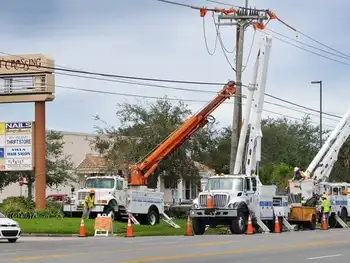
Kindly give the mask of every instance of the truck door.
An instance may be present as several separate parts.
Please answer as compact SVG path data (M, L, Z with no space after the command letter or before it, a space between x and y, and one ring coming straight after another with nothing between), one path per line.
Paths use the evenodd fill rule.
M127 189L127 182L124 181L126 180L117 179L116 182L116 195L115 195L119 206L120 205L125 206L126 204L126 193L125 189L124 191L125 185Z

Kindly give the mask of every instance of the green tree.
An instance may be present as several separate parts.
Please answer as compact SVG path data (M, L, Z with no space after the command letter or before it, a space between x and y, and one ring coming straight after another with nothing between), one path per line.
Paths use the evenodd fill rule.
M99 135L92 144L101 155L106 159L108 164L112 167L119 167L124 164L130 164L139 162L182 124L192 113L183 102L174 105L165 98L160 99L153 103L145 103L139 102L134 104L124 103L117 106L118 109L116 114L120 124L120 127L110 126L102 120L103 124L96 127ZM176 181L181 177L186 180L197 180L199 175L198 170L195 166L191 155L199 156L201 151L204 149L210 148L205 138L211 137L214 130L210 127L203 129L186 140L173 152L162 160L155 172L149 179L149 187L155 187L156 180L161 173L166 180L169 179ZM202 158L206 158L210 163L208 153ZM99 117L96 118L101 121Z
M65 155L63 151L64 142L63 140L63 136L60 132L54 131L46 131L46 176L47 186L51 187L60 185L64 184L68 182L75 181L73 174L73 165L70 155ZM28 189L28 198L32 198L32 188L35 181L35 171L25 171L19 172L15 171L11 172L0 172L0 189L4 188L10 184L18 181L20 176L24 177L26 182L25 184Z

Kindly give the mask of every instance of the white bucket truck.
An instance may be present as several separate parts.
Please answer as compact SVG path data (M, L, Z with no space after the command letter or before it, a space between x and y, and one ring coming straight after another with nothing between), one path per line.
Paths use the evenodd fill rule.
M274 223L276 217L285 225L290 229L292 228L285 218L289 216L288 196L276 196L276 186L272 185L262 185L258 175L253 174L258 172L258 165L260 160L261 146L261 115L263 106L268 65L272 40L270 36L266 36L262 40L255 65L252 82L248 88L248 93L244 116L235 164L234 174L209 177L205 190L194 200L190 215L192 219L193 230L196 235L200 235L204 234L208 226L213 226L224 225L229 226L231 233L236 234L241 234L245 233L249 215L252 217L253 226L258 226L265 232L273 231ZM242 165L243 155L246 144L246 136L249 128L250 129L245 161L245 173L242 173ZM212 199L213 207L208 208L208 198Z
M128 181L120 176L108 175L110 176L95 176L86 178L85 184L84 188L77 191L75 195L75 198L71 199L69 204L64 204L63 210L66 216L73 214L82 214L84 207L84 200L91 190L93 189L95 193L95 204L91 213L95 215L102 213L108 214L115 220L125 218L131 215L133 216L133 221L137 222L136 217L141 224L155 225L155 224L159 223L160 216L164 214L164 194L154 189L135 190L128 187Z

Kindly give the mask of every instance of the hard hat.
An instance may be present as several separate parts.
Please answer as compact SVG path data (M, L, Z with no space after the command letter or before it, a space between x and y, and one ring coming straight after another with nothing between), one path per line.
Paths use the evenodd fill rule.
M90 193L94 193L93 194L96 192L92 189L91 188Z
M298 171L300 168L296 167L294 168L294 172Z
M323 193L322 198L327 198L326 194L324 194Z

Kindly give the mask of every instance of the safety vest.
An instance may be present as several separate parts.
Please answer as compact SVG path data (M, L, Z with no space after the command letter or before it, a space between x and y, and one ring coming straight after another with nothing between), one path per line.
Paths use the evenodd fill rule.
M94 205L94 198L92 198L89 194L85 197L84 202L84 207L87 208L92 208Z
M305 200L301 200L301 204L305 204L307 202Z
M326 200L322 200L321 206L322 206L324 214L325 213L329 213L331 208L331 204L329 200L327 198Z

